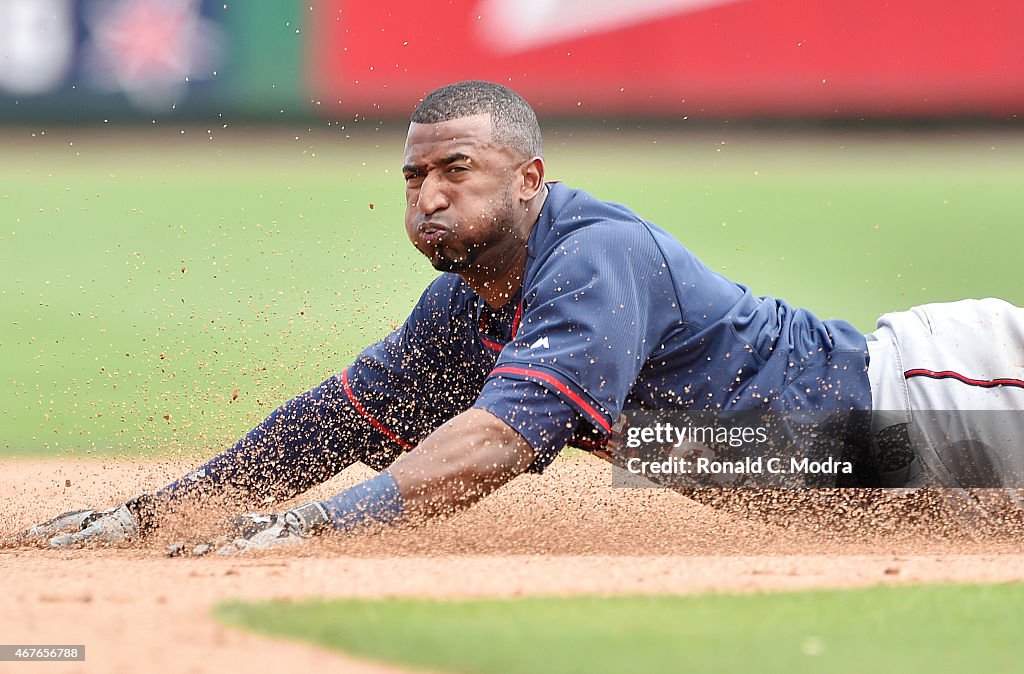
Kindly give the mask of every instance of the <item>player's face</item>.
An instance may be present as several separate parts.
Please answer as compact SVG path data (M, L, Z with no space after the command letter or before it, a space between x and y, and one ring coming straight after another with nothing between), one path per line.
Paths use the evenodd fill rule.
M414 246L428 258L435 269L448 272L459 272L500 266L500 257L516 243L514 215L517 172L523 163L511 149L493 141L490 115L486 113L434 124L411 124L405 148L406 214L405 221L407 233Z

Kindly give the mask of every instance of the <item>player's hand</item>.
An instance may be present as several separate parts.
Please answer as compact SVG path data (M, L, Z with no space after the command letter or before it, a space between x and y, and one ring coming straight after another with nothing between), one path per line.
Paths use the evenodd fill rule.
M311 502L281 513L265 514L248 513L235 518L232 524L233 538L223 539L190 547L182 543L172 545L168 550L168 556L202 556L215 550L218 555L227 556L288 547L301 543L320 531L329 527L330 521L321 503Z
M254 551L268 550L291 546L302 542L328 526L330 521L321 503L311 502L285 512L265 515L257 514L246 514L236 518L234 524L238 536L232 541L216 550L219 555L232 555Z
M46 544L53 548L73 547L89 543L102 544L120 543L130 540L139 534L139 527L125 503L108 510L100 511L86 510L67 512L41 524L31 527L24 535L25 540L42 544Z
M22 534L20 538L24 541L47 545L53 548L74 547L89 544L110 544L126 542L138 536L144 529L140 524L141 512L148 509L151 503L151 497L143 495L107 510L97 511L88 509L68 512L32 527Z

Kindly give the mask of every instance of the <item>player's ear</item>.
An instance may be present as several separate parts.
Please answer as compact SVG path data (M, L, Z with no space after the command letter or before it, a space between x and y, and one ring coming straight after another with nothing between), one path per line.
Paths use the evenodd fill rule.
M520 166L520 199L524 201L529 201L534 197L543 189L545 169L543 157L534 157Z

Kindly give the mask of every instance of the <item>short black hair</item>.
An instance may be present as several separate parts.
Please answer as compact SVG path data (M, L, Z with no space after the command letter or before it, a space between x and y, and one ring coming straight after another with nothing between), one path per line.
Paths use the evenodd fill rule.
M491 117L494 139L519 152L526 158L543 157L543 139L535 112L525 100L509 88L488 81L472 80L450 84L437 89L427 95L413 112L411 119L412 123L431 124L489 112Z

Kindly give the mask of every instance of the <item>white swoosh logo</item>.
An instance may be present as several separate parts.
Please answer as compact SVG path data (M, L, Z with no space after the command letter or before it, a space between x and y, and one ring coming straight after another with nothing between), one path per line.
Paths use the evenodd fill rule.
M677 15L715 6L730 4L739 0L599 0L482 0L478 6L479 18L479 37L495 51L509 54L580 36L590 36L653 20L668 15Z

